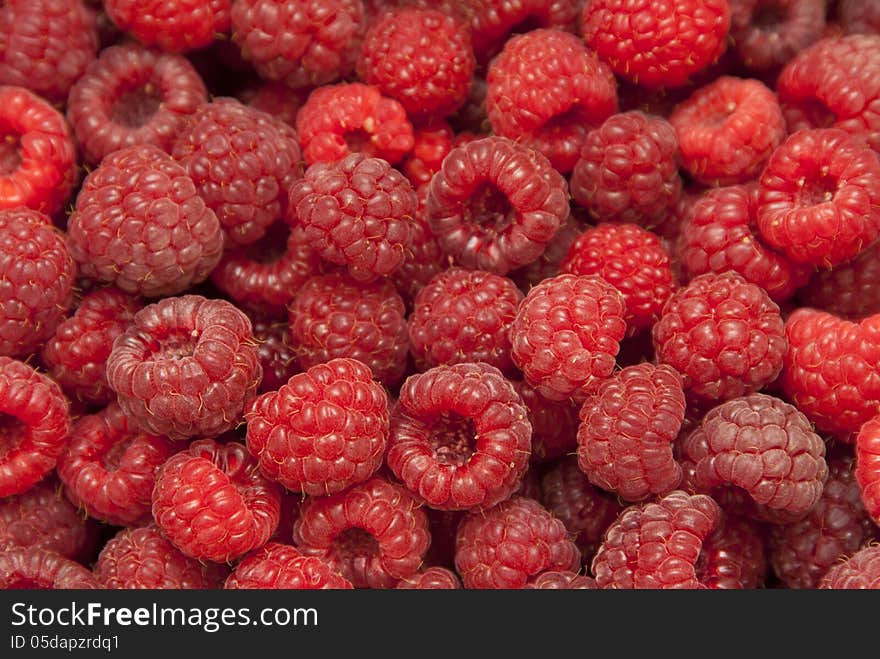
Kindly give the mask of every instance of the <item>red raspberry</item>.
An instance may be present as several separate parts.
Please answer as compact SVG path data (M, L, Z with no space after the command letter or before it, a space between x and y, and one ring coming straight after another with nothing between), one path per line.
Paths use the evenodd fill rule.
M73 303L73 289L77 266L71 256L63 234L53 226L50 218L37 211L24 207L5 210L0 207L0 355L25 356L37 351L54 333Z
M763 289L733 272L705 274L695 278L685 287L677 291L667 303L660 318L652 329L653 342L659 362L671 365L683 375L686 392L695 399L707 401L722 401L756 391L774 380L781 371L787 344L780 310Z
M410 153L401 164L400 169L404 172L418 192L421 186L428 184L436 172L440 170L442 162L454 146L455 134L447 122L441 120L431 120L428 124L414 127L413 146Z
M294 351L286 342L287 322L275 322L265 319L252 319L254 339L257 343L257 350L263 372L263 376L258 388L260 394L277 390L288 382L290 378L299 371Z
M573 32L578 13L578 3L567 0L506 0L502 3L495 0L468 0L467 5L471 11L471 26L475 51L480 62L486 63L500 50L512 33L527 32L534 28L555 28Z
M92 572L82 565L53 551L36 547L14 548L0 552L0 590L47 590L98 589L99 584Z
M574 35L554 29L538 29L510 38L499 55L492 60L487 73L488 92L486 99L488 117L494 133L522 142L543 153L560 173L568 173L574 168L589 129L600 124L617 110L616 82L610 69Z
M96 58L99 45L95 15L79 0L6 0L0 9L0 85L12 85L26 88L55 103L63 103L66 99L71 85L82 75L88 64Z
M401 380L405 370L408 345L404 303L390 281L383 280L367 284L354 281L341 272L310 277L301 287L289 308L289 323L288 344L292 346L303 370L340 356L355 359L369 366L374 378L389 386L393 386Z
M471 141L455 148L447 155L440 170L432 179L428 190L427 207L429 224L442 249L459 264L468 268L485 270L501 275L536 261L569 213L566 181L542 154L506 138L494 136Z
M581 423L577 434L579 466L594 485L615 493L624 500L637 501L657 495L663 495L678 487L682 478L681 468L673 456L672 442L678 434L684 418L686 405L681 376L669 366L644 363L625 368L601 384L597 392L585 401L580 412Z
M751 71L773 74L801 51L807 48L821 37L825 28L825 19L827 0L730 0L731 10L730 36L738 59Z
M222 584L228 570L225 566L211 563L204 563L183 554L165 538L154 524L138 528L130 527L121 530L105 544L94 567L94 574L104 589L216 589Z
M703 543L696 567L698 579L706 587L712 589L755 589L764 586L767 570L764 542L759 528L754 521L732 515L726 514L721 517L720 525Z
M525 587L531 577L548 570L562 570L577 571L580 565L580 552L570 539L564 525L535 500L517 495L487 510L469 513L462 521L458 529L456 543L455 566L466 589L517 589Z
M321 558L313 556L305 556L295 547L280 543L270 542L245 557L235 568L224 584L224 589L276 589L280 590L321 589L353 589L352 583L343 577Z
M880 526L880 416L873 418L862 425L855 439L855 453L856 459L855 478L859 489L861 501L869 516Z
M427 518L413 497L400 485L376 477L342 492L326 497L310 497L306 499L294 528L294 542L304 555L321 557L357 588L391 588L400 580L412 577L417 573L430 543Z
M173 440L215 436L235 427L254 396L263 373L253 339L250 319L230 303L197 295L163 298L138 312L129 328L116 341L107 362L107 379L130 423L145 432L166 436Z
M801 305L818 309L839 316L843 319L855 321L880 312L880 241L860 251L855 258L829 269L820 269L814 272L808 283L798 290L797 297Z
M283 84L270 81L261 81L257 86L247 87L237 94L238 98L248 106L271 115L286 124L295 128L296 116L298 111L305 101L308 95L308 89L300 90L290 88Z
M260 475L257 463L244 445L234 441L220 444L210 438L193 441L187 449L174 455L160 467L153 492L152 512L159 529L184 554L202 561L227 562L265 545L279 524L282 487Z
M730 24L731 10L728 0L675 0L672 4L658 5L648 0L591 0L584 5L581 26L581 33L587 45L609 64L615 73L630 81L649 88L676 87L685 85L693 74L713 63L724 53L726 46L725 40Z
M73 423L68 443L58 461L57 471L69 499L89 516L116 526L135 526L149 521L157 469L178 449L165 437L140 433L131 426L118 404L113 403L99 413L81 417Z
M562 274L543 281L530 289L520 306L510 330L511 355L515 364L523 371L526 380L538 393L551 400L564 400L570 397L581 403L601 382L612 374L620 342L626 331L624 298L618 290L598 276Z
M293 88L325 85L347 76L353 71L366 21L362 0L237 0L233 3L231 16L233 40L240 46L244 57L251 62L259 74L266 79L280 81Z
M0 441L3 447L0 453L0 498L23 493L31 488L53 470L65 445L70 427L69 406L57 384L25 363L5 356L0 356Z
M760 174L771 155L786 137L786 123L774 92L758 80L724 76L699 88L688 98L676 106L668 120L677 132L683 168L698 181L710 185L727 185L750 181Z
M872 545L862 549L846 559L846 561L838 564L828 570L817 587L823 589L843 589L847 590L864 589L880 589L880 545Z
M650 228L660 223L681 196L682 182L679 173L678 139L673 128L665 118L632 111L613 115L587 134L571 176L571 193L576 202L588 210L592 216L600 221L613 222L632 222Z
M528 583L524 588L533 589L597 589L596 581L591 577L577 574L576 572L548 570L539 574Z
M527 417L527 411L514 387L495 367L478 362L439 366L409 377L403 385L392 413L387 458L388 466L407 488L432 508L448 510L483 510L508 498L518 486L528 466L531 447L531 427Z
M92 290L84 295L73 316L60 323L52 336L42 349L41 357L51 376L64 390L73 399L92 404L105 405L115 398L106 378L106 362L115 339L122 334L142 305L139 299L126 295L117 289L111 287Z
M63 116L43 99L22 87L0 85L0 211L25 206L47 214L52 214L60 210L68 199L77 177L75 145L68 125Z
M527 408L527 417L532 427L532 446L530 459L532 463L548 462L572 453L576 448L576 436L578 424L578 406L568 400L558 401L545 398L526 382L518 380L511 382Z
M862 0L838 0L837 7L837 16L845 34L854 34L861 33L868 34L880 32L880 6L872 2L866 2Z
M216 37L229 31L232 0L134 0L104 0L104 8L108 16L119 29L128 33L147 46L157 46L161 51L174 52L190 51L210 45Z
M461 589L462 585L458 576L451 570L441 567L430 567L406 579L400 581L395 587L397 589L427 589L431 590L440 589Z
M689 278L712 272L717 273L732 271L764 289L773 301L779 303L788 299L809 280L812 269L808 266L792 262L786 256L769 248L757 232L756 221L758 198L758 185L749 184L712 189L696 200L683 223L678 253L683 270Z
M573 242L577 239L587 226L585 221L580 217L581 213L577 208L564 220L552 238L546 245L544 251L539 258L531 263L512 271L508 275L524 292L545 279L553 277L560 274L560 266Z

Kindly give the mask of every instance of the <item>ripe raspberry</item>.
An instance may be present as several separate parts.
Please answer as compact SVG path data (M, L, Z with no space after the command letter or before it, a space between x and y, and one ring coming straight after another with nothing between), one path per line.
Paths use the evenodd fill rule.
M707 185L728 185L750 181L760 174L771 155L786 137L786 123L774 92L758 80L724 76L699 88L688 98L676 106L668 120L677 132L683 168L696 180Z
M118 150L105 158L99 166L88 174L76 199L76 206L68 221L68 237L71 253L80 266L81 275L111 283L125 292L151 297L175 295L206 279L221 257L223 236L216 216L200 197L192 180L181 165L154 145L139 145Z
M714 532L704 541L696 565L696 570L699 581L709 589L755 589L763 586L766 578L767 568L764 543L760 529L755 522L742 517L726 514L721 517L720 523Z
M538 29L510 38L499 55L492 60L487 73L488 91L486 101L489 121L495 134L519 141L543 153L560 173L568 173L574 168L589 130L600 124L617 110L616 82L610 69L574 35L554 29Z
M837 17L845 34L854 34L861 33L868 34L880 32L880 5L862 0L838 0L837 7Z
M400 581L395 587L397 589L427 589L431 590L440 589L461 589L462 585L458 576L451 570L441 567L430 567L406 579Z
M5 356L0 356L0 444L0 498L23 493L31 488L53 470L64 447L70 427L69 406L57 384L25 363Z
M353 71L366 22L364 7L361 0L237 0L233 3L231 16L233 41L241 47L242 55L251 62L261 77L281 82L293 88L325 85L347 76Z
M880 545L871 545L860 550L841 563L829 569L821 580L818 589L844 589L848 590L863 589L880 589Z
M546 245L544 251L536 261L510 272L508 276L517 283L521 290L526 291L543 280L560 274L560 266L572 244L588 226L582 212L578 208L574 208L572 213L564 220L552 238Z
M53 551L36 547L14 548L0 552L0 590L44 590L99 589L99 584L92 572L82 565Z
M244 105L232 98L217 98L197 109L177 138L171 152L192 179L200 196L217 216L224 231L227 247L254 243L261 238L272 223L284 215L287 205L287 196L290 185L302 175L301 156L296 134L292 128L268 115Z
M408 345L404 303L390 281L384 280L367 284L354 281L343 273L336 272L311 277L302 285L289 308L289 322L288 343L294 350L303 370L340 356L355 359L369 366L374 378L388 386L393 386L401 380L405 370Z
M140 528L131 527L122 529L105 544L94 567L95 576L104 589L215 589L220 587L228 572L227 567L211 563L204 563L184 555L164 537L154 523Z
M733 272L705 274L695 278L685 287L677 291L667 303L660 318L652 329L653 342L659 362L669 364L682 374L686 392L695 399L707 401L723 401L756 391L774 380L781 371L787 344L780 310L763 289Z
M536 501L525 497L515 496L487 510L469 513L459 525L456 541L455 566L466 589L522 589L532 577L548 570L562 570L577 571L580 566L580 553L569 537L564 525Z
M418 192L421 186L428 184L436 172L440 170L442 162L454 146L455 134L447 122L440 119L434 119L427 124L414 127L412 150L399 167L409 179Z
M420 567L431 540L426 516L412 496L401 486L377 477L329 497L310 497L306 499L294 528L294 542L304 555L322 558L357 588L392 588L399 580L413 577Z
M730 34L737 57L750 71L773 74L801 51L807 48L821 37L825 28L825 19L827 0L730 0L731 10Z
M537 260L569 212L565 181L544 156L533 150L502 137L488 137L469 142L452 150L429 185L427 204L429 225L444 251L464 267L486 270L501 275ZM527 179L530 185L521 184Z
M259 318L252 318L254 340L257 342L257 350L263 371L263 375L258 388L259 394L275 391L287 383L290 378L299 371L294 351L286 342L287 322L275 322L271 320Z
M533 589L597 589L596 581L591 577L578 574L574 572L549 570L539 574L528 583L524 588Z
M855 321L880 312L880 242L861 250L855 258L829 269L820 269L814 272L808 283L798 290L797 298L801 305L818 309L839 316L843 319Z
M531 448L531 426L527 418L527 410L515 389L499 370L484 362L438 366L406 378L392 413L387 458L388 466L406 487L432 508L448 510L483 510L508 498L518 486L528 466Z
M296 127L306 164L339 160L351 153L364 153L369 156L383 159L392 164L399 163L414 145L413 128L402 105L398 101L382 95L378 88L358 83L342 83L317 88L309 96L297 115Z
M107 155L121 148L141 144L152 144L170 153L175 138L191 114L208 99L204 83L188 60L181 55L158 53L134 43L106 47L71 89L67 106L67 115L84 157L89 163L97 164Z
M194 295L163 298L138 312L129 328L116 341L107 362L107 377L123 411L132 423L145 432L165 436L173 440L216 436L236 426L256 393L262 372L253 339L251 323L247 316L226 301Z
M184 554L202 561L227 562L265 545L279 524L282 487L260 475L256 459L251 456L243 444L233 441L221 444L211 439L201 439L191 443L187 449L171 457L159 469L153 493L152 513L159 529Z
M291 127L295 128L296 116L298 111L305 101L308 95L308 89L300 90L290 88L283 84L270 81L262 81L255 86L246 87L237 94L238 98L248 106L271 115Z
M855 472L855 478L859 489L861 501L869 516L880 526L880 417L875 417L863 424L856 437L855 444L856 467Z
M333 567L319 557L305 556L295 547L280 543L270 542L245 557L235 568L223 585L225 589L276 589L280 590L321 589L353 589L352 584L333 569Z
M391 274L391 278L400 294L410 308L419 291L436 275L450 267L450 259L443 252L428 223L426 205L428 186L423 184L417 188L418 207L410 225L411 233L411 246L400 266Z
M50 375L63 389L70 398L91 404L105 405L115 398L106 378L106 362L115 339L122 334L142 305L139 299L126 295L117 289L112 287L93 290L84 295L73 316L61 322L57 327L53 335L42 348L41 357Z
M548 462L572 453L576 448L576 436L578 424L578 406L568 400L558 401L545 398L526 382L521 380L511 381L526 407L528 420L532 427L532 446L530 460L533 464Z
M474 49L480 62L485 63L498 52L512 33L526 33L537 28L554 28L573 32L578 13L578 3L567 0L508 0L504 2L493 0L468 0L467 5L471 12L471 26Z
M573 242L560 266L560 272L578 275L598 275L617 289L622 295L626 309L624 317L629 329L628 334L651 328L660 316L664 305L671 296L675 285L670 258L657 235L634 224L604 223L586 230Z
M0 355L15 356L26 356L36 351L51 337L73 303L73 287L76 274L76 265L70 254L63 234L53 226L50 218L39 212L25 207L6 210L0 208Z
M210 45L217 36L229 31L232 0L146 0L104 0L104 9L111 20L119 29L128 33L142 43L169 52L185 52Z
M731 11L728 0L707 0L700 2L689 0L677 0L669 6L659 6L648 0L591 0L584 5L581 23L581 33L586 43L621 77L648 88L676 87L685 85L694 74L716 61L726 49L725 39L730 25Z
M523 371L526 380L538 393L551 400L564 400L570 397L581 403L601 382L612 374L620 342L626 331L624 298L618 290L598 276L562 274L542 282L530 289L520 306L510 330L511 355L515 364Z
M20 206L25 206L47 214L54 214L63 207L69 197L77 177L75 145L68 125L63 116L43 99L22 87L0 85L0 210L14 209Z

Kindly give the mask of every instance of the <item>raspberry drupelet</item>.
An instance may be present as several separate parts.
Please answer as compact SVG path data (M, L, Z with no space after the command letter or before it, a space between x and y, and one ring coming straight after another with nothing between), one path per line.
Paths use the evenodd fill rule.
M175 0L171 2L164 0L105 0L104 7L109 18L121 30L130 34L144 45L156 47L164 52L184 52L208 46L219 36L229 32L232 0Z
M855 456L856 460L855 479L859 489L860 498L865 510L875 523L880 527L880 416L876 416L862 425L855 439Z
M524 380L513 380L512 384L519 394L527 410L527 417L532 427L532 448L530 460L533 464L549 462L573 452L576 448L576 439L578 424L578 406L569 400L549 400L540 394Z
M820 269L814 272L808 283L797 291L796 300L803 306L810 307L836 315L845 320L855 321L880 312L880 241L864 249L854 258L830 269Z
M62 590L97 589L101 586L90 569L53 551L36 547L19 547L0 552L0 590Z
M246 556L239 562L224 583L224 589L276 589L281 590L322 589L353 589L352 584L342 576L329 564L319 557L303 555L296 547L276 542L270 542Z
M695 567L698 578L705 587L712 589L756 589L764 586L768 570L764 532L758 524L748 519L725 513L721 518L720 523L713 533L704 541Z
M850 556L843 562L831 567L826 573L820 582L818 588L823 589L841 589L848 590L865 589L880 590L880 545L872 545L862 549Z
M453 571L446 568L434 566L426 569L407 579L401 580L395 587L395 589L404 589L453 590L462 588L461 580Z

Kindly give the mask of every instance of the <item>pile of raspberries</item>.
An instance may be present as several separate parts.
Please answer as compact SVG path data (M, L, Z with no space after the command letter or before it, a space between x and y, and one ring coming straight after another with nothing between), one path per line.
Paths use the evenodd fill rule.
M116 0L6 0L0 3L0 588L425 589L880 588L880 2L857 0Z

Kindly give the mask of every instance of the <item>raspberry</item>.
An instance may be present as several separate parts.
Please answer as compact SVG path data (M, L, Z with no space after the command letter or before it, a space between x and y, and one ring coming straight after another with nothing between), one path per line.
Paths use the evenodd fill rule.
M362 0L237 0L233 3L231 16L233 40L240 46L243 55L263 78L282 82L292 88L326 85L346 76L353 71L366 21Z
M755 589L763 586L766 578L767 567L764 542L759 529L753 521L725 513L721 518L719 526L704 542L696 566L696 572L701 583L711 589Z
M681 196L682 182L679 173L678 138L673 128L665 118L632 111L613 115L587 133L571 176L571 194L575 201L589 211L590 215L602 222L631 222L650 228L658 225Z
M427 518L413 497L401 486L377 477L329 497L311 497L306 499L294 528L294 542L304 555L321 557L357 588L391 588L400 580L412 577L417 573L430 543Z
M181 55L158 53L133 43L104 48L97 59L89 65L82 77L72 87L68 98L67 115L84 157L89 163L97 164L107 155L121 148L141 144L152 144L170 153L175 138L191 114L207 100L207 90L195 68Z
M451 570L441 567L431 567L422 571L407 579L402 580L394 587L397 589L462 589L460 578Z
M229 32L232 0L146 0L105 0L104 8L112 22L121 30L130 34L143 44L157 47L166 52L184 52L211 45L216 36Z
M633 505L625 509L607 531L591 566L599 588L635 589L664 589L673 588L696 589L706 587L700 581L696 570L703 545L720 523L721 509L711 497L704 495L691 495L677 489L654 502Z
M70 427L69 406L57 384L25 363L5 356L0 356L0 438L2 445L0 452L0 498L26 492L53 470L64 447Z
M391 274L402 264L412 240L412 218L416 215L418 203L417 197L409 181L386 161L353 152L339 161L310 165L303 178L293 184L289 191L290 211L288 220L292 226L302 226L307 243L326 261L347 267L350 275L360 281L371 281Z
M55 552L37 547L13 548L0 552L0 590L37 590L52 589L59 590L82 589L96 589L100 587L92 572L82 565Z
M404 303L390 281L382 280L371 283L356 282L341 272L310 277L301 287L289 308L288 344L293 348L303 370L340 356L355 359L369 366L374 378L391 387L400 381L404 373L408 344Z
M677 132L683 168L697 180L708 185L728 185L750 181L760 174L771 155L786 137L786 123L774 92L758 80L724 76L697 89L690 97L676 106L668 120Z
M24 87L55 103L63 103L66 99L71 85L82 75L88 64L96 58L99 46L95 15L79 0L6 0L0 9L0 84Z
M221 257L223 236L216 215L205 204L184 167L154 145L139 145L118 150L105 158L99 166L88 174L76 199L76 206L68 221L68 237L71 253L78 263L83 276L111 283L125 292L149 297L175 295L206 279Z
M838 19L846 34L862 33L866 34L877 33L880 29L880 6L873 3L860 0L838 0L837 7Z
M233 441L221 445L211 438L192 441L187 449L171 457L159 469L153 493L152 511L155 521L165 537L184 554L202 561L227 562L265 545L279 524L282 487L259 474L257 462L248 452L244 445Z
M513 33L525 33L538 28L555 28L574 32L578 10L577 3L566 0L508 0L501 2L494 0L468 0L468 5L471 10L471 25L474 48L480 62L488 62L501 48Z
M446 157L440 170L432 179L428 189L427 208L429 225L444 252L464 267L485 270L502 275L537 260L569 212L566 182L543 155L506 138L492 136L475 140L454 148Z
M466 589L516 589L525 587L531 577L548 570L560 570L577 571L580 565L580 553L569 537L564 525L533 499L516 496L485 511L469 513L462 521L458 529L456 543L455 566Z
M855 453L856 459L855 478L859 489L861 501L869 516L880 526L880 417L874 417L861 426L855 440Z
M730 25L731 11L728 0L676 0L669 5L661 6L647 0L591 0L584 5L580 28L585 42L621 77L648 88L676 87L685 85L694 74L716 61L726 51L725 39Z
M858 320L880 312L880 241L861 251L855 258L829 269L820 269L814 272L808 283L798 290L797 297L802 306L812 307L841 317L847 320Z
M0 209L0 355L25 356L37 351L54 333L73 303L73 287L76 274L76 265L70 254L63 234L54 227L48 217L37 211L24 207L6 210Z
M532 427L532 446L530 459L532 463L548 462L573 452L576 447L576 436L578 424L578 406L567 400L560 401L550 400L541 395L525 381L511 381L527 409L527 417Z
M341 159L351 153L360 152L372 157L382 158L392 164L399 163L414 145L413 128L402 105L398 101L382 95L378 88L360 83L342 83L317 88L313 91L297 114L296 127L305 160L309 165L319 162L330 162Z
M248 106L271 115L291 127L295 127L297 112L304 103L308 94L308 90L300 90L292 89L283 84L269 81L264 81L254 87L247 87L238 94L238 98Z
M591 577L577 574L576 572L548 570L539 574L526 585L525 588L534 589L597 589L595 580Z
M756 391L774 380L781 371L787 344L780 310L763 289L733 272L706 274L695 278L685 287L677 291L667 303L660 318L652 329L653 342L659 362L669 364L682 374L686 392L696 400L723 401Z
M601 382L612 374L620 342L626 331L624 299L617 289L598 276L562 274L543 281L530 289L520 306L510 330L511 355L515 364L523 371L526 380L541 395L551 400L564 400L570 397L581 403Z
M578 275L598 275L613 286L621 293L626 309L624 318L629 328L629 334L651 328L659 317L664 305L673 293L674 285L672 268L669 256L657 235L634 224L627 223L619 224L605 223L586 230L573 242L560 266L560 272Z
M400 168L404 172L418 192L420 188L429 183L434 174L441 168L442 162L454 146L455 135L448 123L441 119L431 121L427 124L414 127L412 150L402 163Z
M273 222L284 215L287 205L287 195L290 185L301 176L300 151L295 131L281 121L230 98L216 98L198 109L178 136L171 152L174 158L181 163L195 184L199 195L216 214L224 231L227 246L250 244L260 239Z
M129 421L144 431L177 440L218 435L236 426L256 393L262 372L253 339L251 323L245 314L226 301L191 294L163 299L138 312L129 328L116 341L107 362L107 379Z
M486 509L508 498L518 486L528 466L531 447L531 427L527 417L527 411L515 389L499 370L484 362L438 366L406 379L392 412L387 463L398 479L430 507L447 510L469 510Z
M863 589L880 589L880 545L872 545L862 549L846 559L843 563L836 565L828 570L817 588L824 589L844 589L848 590Z
M122 529L105 544L94 567L95 576L104 589L216 589L221 585L228 571L225 566L204 563L184 555L165 538L153 523L139 528L131 527Z
M615 492L624 500L637 501L656 495L663 495L678 487L682 477L681 468L673 456L672 443L680 430L685 413L686 403L681 376L669 366L644 363L625 368L601 384L597 392L585 401L580 412L581 423L577 434L579 466L593 484L605 490Z
M264 319L252 319L254 339L257 343L257 350L263 372L263 376L257 389L260 394L277 390L287 382L299 369L293 349L286 344L287 322L274 322Z
M167 438L141 433L130 427L128 420L118 405L113 403L99 413L81 417L73 423L68 443L58 460L57 471L69 499L88 515L116 526L135 526L149 521L156 471L177 449Z
M92 290L84 295L73 316L61 322L57 327L53 335L42 348L41 357L51 376L72 399L98 405L105 405L115 398L106 378L106 362L115 339L122 334L142 305L139 299L126 295L117 289L111 287Z
M826 0L730 0L731 10L730 34L737 57L750 71L774 73L800 52L821 38L825 26Z
M526 291L543 280L560 274L560 266L572 244L585 229L586 225L576 208L574 213L570 214L562 223L552 238L546 245L544 251L537 260L509 273L510 278L517 283L521 290Z
M69 197L77 177L75 145L68 125L61 114L43 99L22 87L0 85L0 210L13 209L20 206L25 206L47 214L53 214L61 209Z
M487 73L488 91L486 101L489 121L495 134L520 141L542 152L559 172L568 173L574 168L589 129L600 124L617 110L616 83L611 70L574 35L554 29L539 29L509 38L500 54L492 60Z
M273 589L288 590L311 589L353 589L352 583L337 573L327 562L318 557L304 556L296 547L274 542L270 542L245 557L235 568L231 575L225 580L224 589Z

